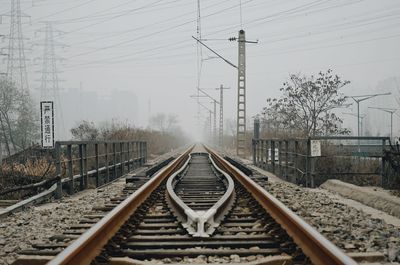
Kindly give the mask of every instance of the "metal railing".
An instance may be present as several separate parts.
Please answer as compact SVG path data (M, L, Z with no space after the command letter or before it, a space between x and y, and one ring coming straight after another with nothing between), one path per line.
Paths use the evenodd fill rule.
M55 143L55 156L56 174L59 178L57 185L56 198L62 197L62 191L65 187L70 195L79 190L83 190L89 187L98 187L115 179L129 171L146 163L147 155L147 143L143 141L60 141Z
M350 178L356 176L374 176L378 175L380 178L380 185L385 186L386 178L383 153L389 142L389 137L358 137L348 136L330 137L316 137L292 139L253 139L253 163L257 166L271 172L284 179L297 184L301 184L308 187L315 187L328 178ZM313 154L314 141L321 148L317 151L318 155ZM376 167L366 167L368 163L375 163ZM373 169L379 168L378 172Z

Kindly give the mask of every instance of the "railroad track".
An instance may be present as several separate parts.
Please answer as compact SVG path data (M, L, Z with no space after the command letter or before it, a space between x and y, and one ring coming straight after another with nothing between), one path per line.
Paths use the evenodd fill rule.
M32 264L34 259L37 265L50 260L49 264L136 264L159 261L170 263L202 261L210 263L226 262L257 261L261 264L357 264L268 193L258 184L218 155L207 149L194 153L187 151L146 182L142 181L134 192L125 198L118 198L102 210L110 212L104 215L94 215L86 219L87 224L77 225L75 229L91 227L88 231L79 237L70 230L69 239L77 239L68 246L64 243L43 245L22 253L29 256L21 257L16 264ZM256 177L257 182L263 181Z

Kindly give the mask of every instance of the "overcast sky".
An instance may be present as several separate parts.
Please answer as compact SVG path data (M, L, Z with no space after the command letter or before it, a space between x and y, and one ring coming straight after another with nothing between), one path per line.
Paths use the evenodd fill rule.
M196 43L190 36L197 36L197 1L190 0L21 0L22 10L31 18L23 18L23 32L26 39L29 78L31 90L40 85L35 80L40 79L40 62L34 59L43 55L43 46L36 45L43 41L44 35L38 31L43 27L42 21L54 21L54 27L60 31L54 35L58 46L55 53L66 60L59 62L60 79L66 80L59 85L66 89L79 87L81 82L83 91L95 91L104 96L115 90L130 91L136 94L139 112L131 122L139 126L147 126L150 100L152 114L160 112L178 114L181 125L190 133L197 131L196 123L197 105L190 95L195 94L198 79ZM227 41L229 37L235 37L242 26L245 31L248 40L259 40L258 44L247 44L247 105L249 118L262 110L266 98L279 96L279 89L290 73L312 74L330 69L352 83L342 90L348 95L375 93L378 85L382 80L399 75L400 63L400 0L242 0L242 24L240 18L239 0L201 0L201 33L207 44L231 61L237 64L237 43ZM237 71L233 68L203 48L202 74L200 80L200 87L213 88L222 84L232 89L226 91L225 114L228 119L236 116ZM9 31L9 17L3 17L0 27L1 34L7 35ZM10 0L0 0L0 10L5 14L10 11ZM386 106L396 106L396 102L391 95L385 102ZM218 91L208 90L209 93L218 97ZM9 41L5 38L1 46L7 47ZM6 70L6 60L1 66Z

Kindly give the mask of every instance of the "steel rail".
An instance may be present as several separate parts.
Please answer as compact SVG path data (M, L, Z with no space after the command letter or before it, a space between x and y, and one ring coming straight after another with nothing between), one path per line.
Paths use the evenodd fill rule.
M312 227L303 220L277 199L239 170L209 148L205 147L206 149L223 169L231 174L249 191L265 210L280 224L292 238L295 243L301 248L306 256L309 257L313 264L322 265L356 265L357 263L338 248Z
M24 200L20 201L17 203L9 206L3 209L0 209L0 219L24 208L37 203L42 202L48 199L53 196L56 191L57 185L58 184L53 184L50 188L38 194Z
M232 179L228 174L218 167L209 153L209 158L215 169L223 175L227 182L227 189L223 196L210 208L206 211L195 211L188 206L175 192L174 188L178 181L180 181L175 178L186 169L191 159L191 155L184 166L168 178L166 187L167 197L168 200L178 217L182 222L182 226L191 234L195 237L209 237L214 232L216 227L218 227L220 222L231 207L234 200L235 193L234 192L234 183Z
M173 173L181 164L188 156L193 147L191 147L163 169L136 191L127 198L120 204L112 210L97 223L69 246L60 253L52 260L48 264L54 265L67 264L73 265L78 264L90 264L93 259L98 255L106 244L118 231L135 211L150 195L161 183L164 179Z

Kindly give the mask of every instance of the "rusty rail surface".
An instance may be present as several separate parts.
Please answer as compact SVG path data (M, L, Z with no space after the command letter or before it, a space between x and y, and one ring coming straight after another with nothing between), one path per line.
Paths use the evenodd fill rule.
M205 148L212 156L217 163L226 171L231 173L254 197L262 206L287 232L293 239L294 242L298 245L314 264L321 265L356 265L357 263L349 257L317 231L303 220L277 199L239 170L209 148Z
M161 183L165 178L172 174L175 170L181 166L181 163L187 159L189 154L193 147L191 147L169 165L163 169L140 188L126 199L80 237L48 263L54 265L65 264L69 264L73 265L78 264L90 264L93 259L101 252L103 246L112 238L135 211Z

